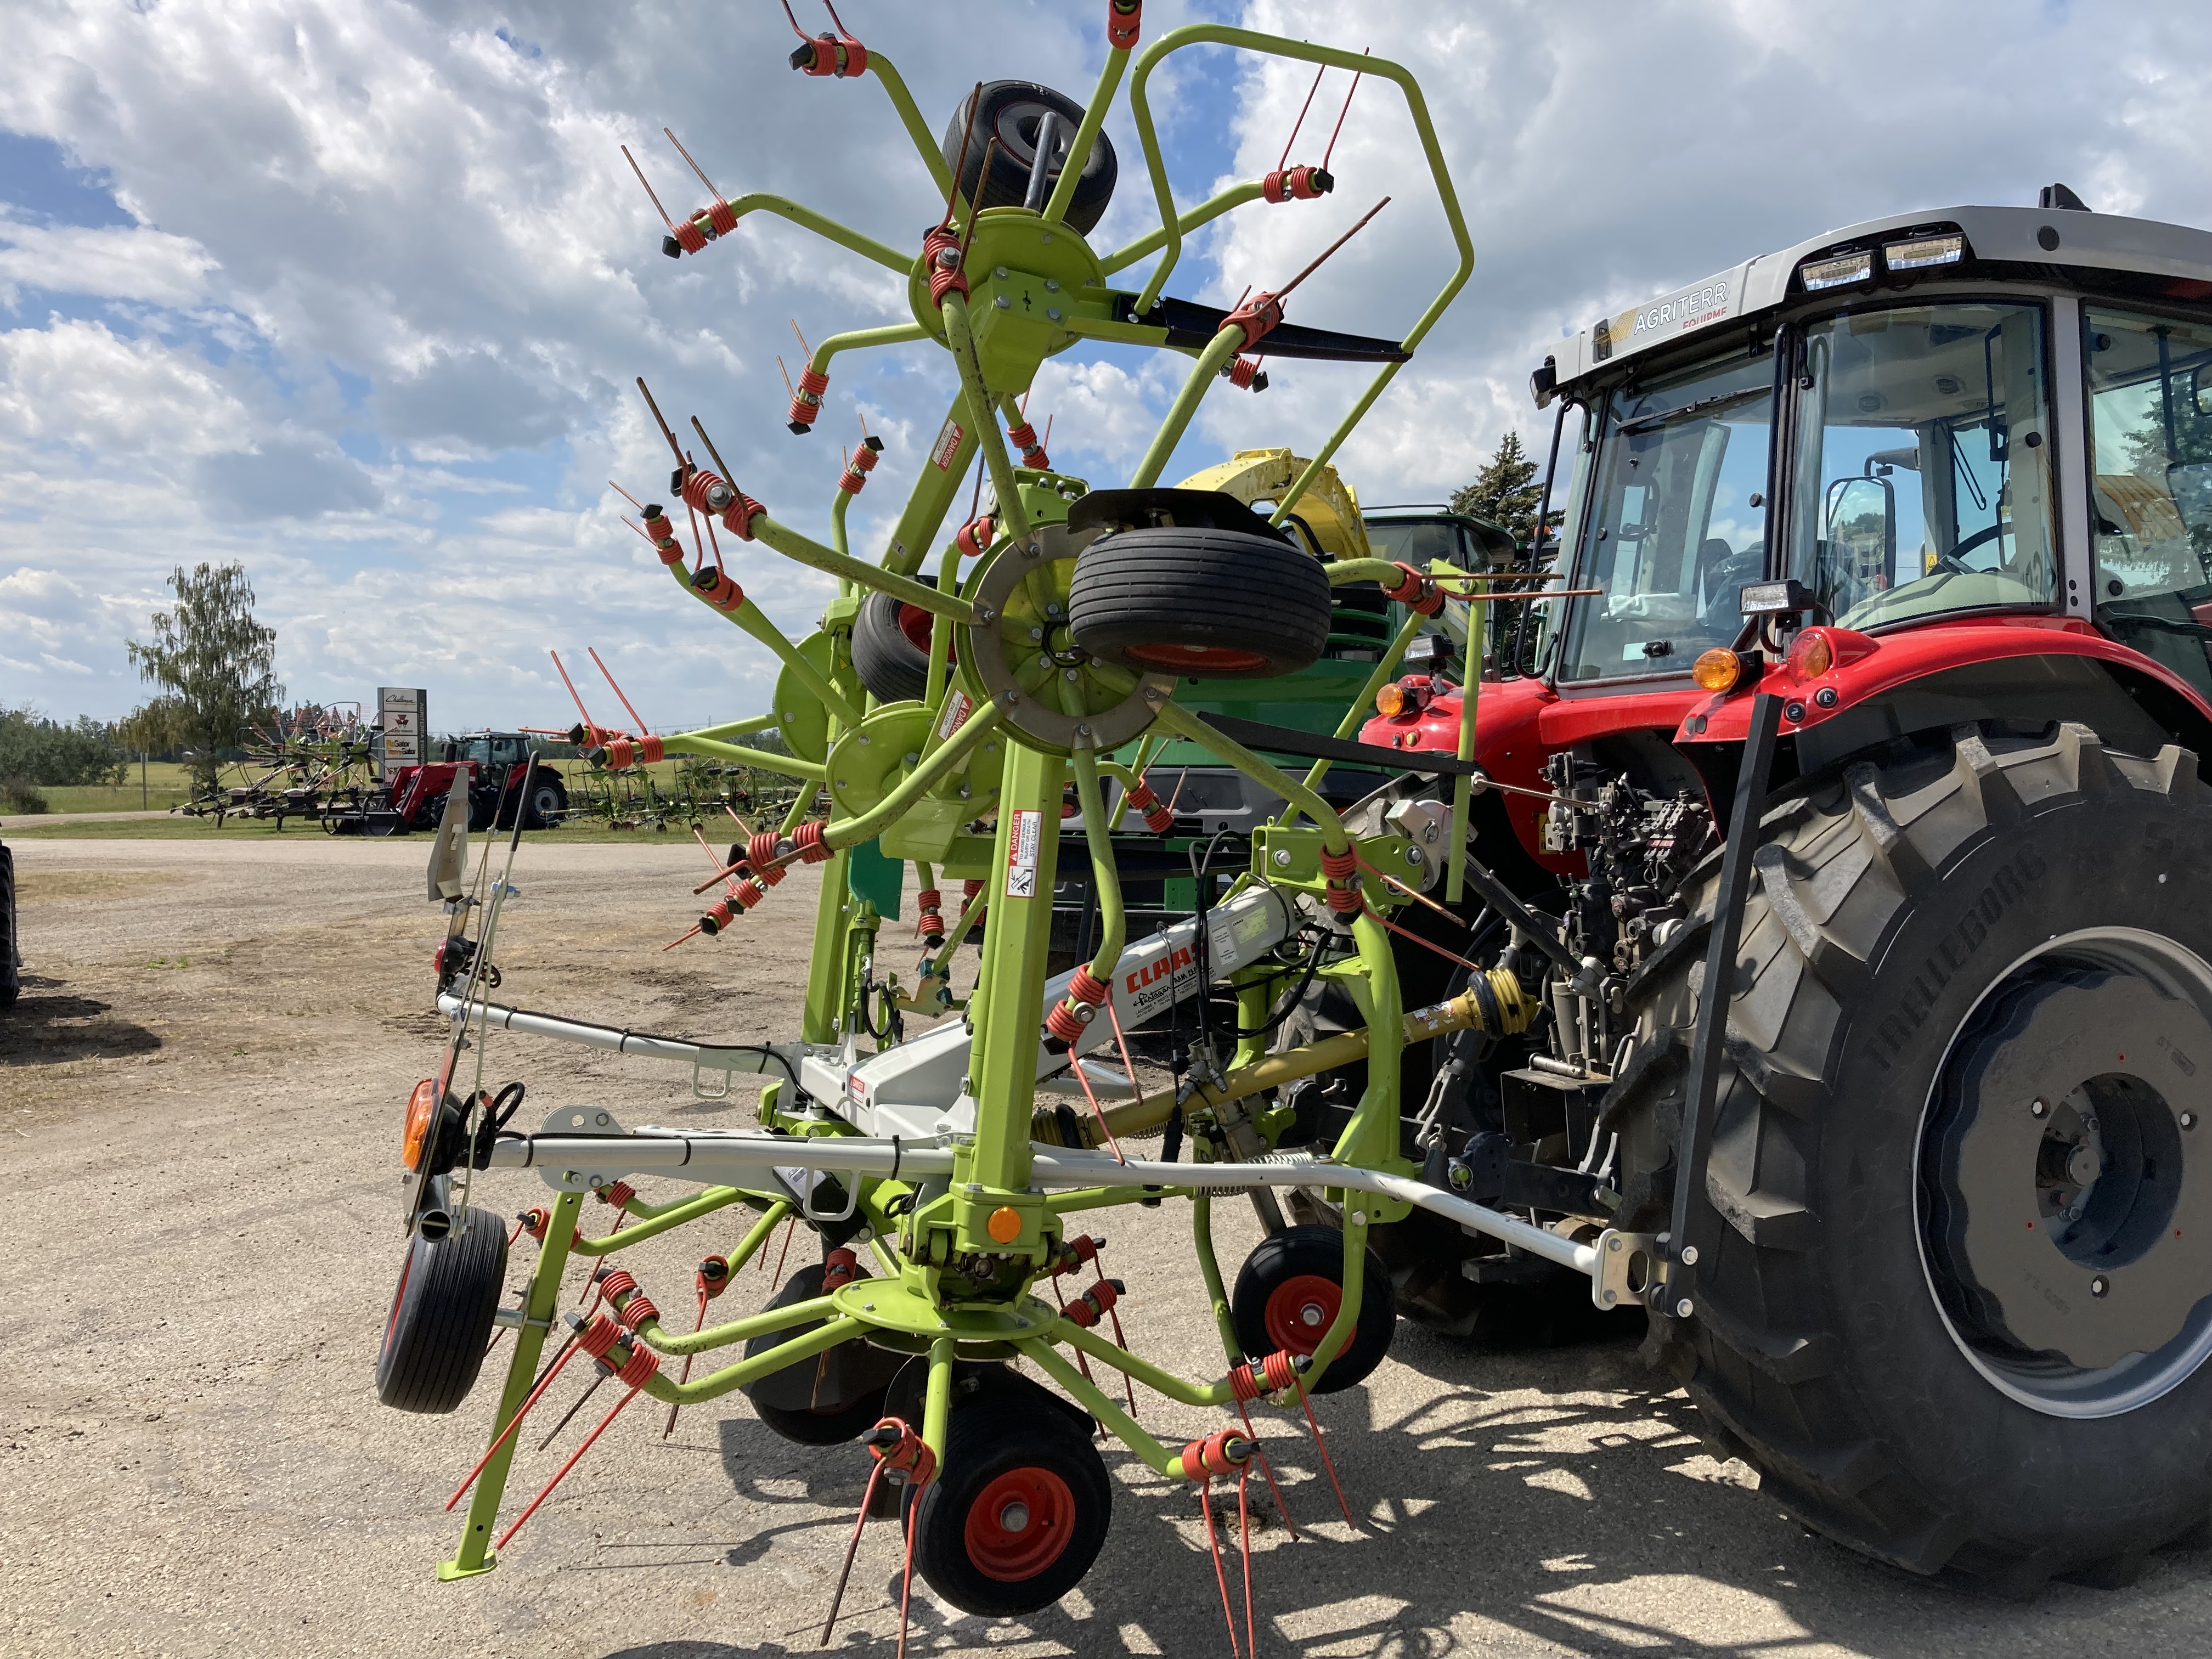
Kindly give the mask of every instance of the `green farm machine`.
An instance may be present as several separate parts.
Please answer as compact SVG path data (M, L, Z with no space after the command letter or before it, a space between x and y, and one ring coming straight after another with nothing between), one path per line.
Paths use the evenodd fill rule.
M852 552L844 519L877 451L847 463L818 541L746 495L696 416L682 436L639 384L674 459L663 505L641 494L641 527L677 587L778 658L770 709L698 732L586 734L613 769L684 757L777 773L798 787L702 884L692 948L740 949L794 865L820 872L801 1029L714 1041L653 1036L490 1001L507 881L489 846L471 881L457 793L430 873L450 917L439 994L454 1036L406 1114L407 1253L377 1369L387 1404L447 1413L470 1395L495 1330L514 1332L447 1578L487 1572L568 1467L519 1510L506 1504L524 1419L586 1370L616 1383L588 1446L639 1394L677 1407L744 1393L771 1429L808 1444L860 1441L896 1498L911 1571L964 1612L1018 1617L1065 1595L1097 1557L1114 1504L1093 1425L1159 1475L1207 1491L1255 1468L1254 1404L1300 1409L1373 1373L1402 1313L1453 1331L1543 1306L1643 1321L1650 1355L1687 1383L1705 1430L1809 1524L1888 1561L2025 1589L2061 1572L2112 1580L2212 1516L2212 1158L2197 1152L2212 1052L2212 821L2195 759L2212 739L2198 367L2212 358L2212 237L2075 210L1961 209L1858 227L1728 272L1571 340L1537 377L1571 475L1557 546L1524 553L1434 514L1387 559L1332 459L1469 276L1474 252L1414 77L1386 58L1206 24L1139 46L1139 0L1107 0L1109 54L1086 104L1023 82L981 84L933 134L891 64L842 29L800 40L795 69L879 83L933 180L929 231L896 249L774 195L723 198L668 226L667 252L696 257L757 211L781 216L905 279L913 319L823 340L793 390L787 424L811 428L841 352L912 344L946 352L950 407L879 557ZM1187 237L1247 203L1328 212L1327 167L1290 167L1177 209L1147 97L1165 58L1202 44L1292 59L1401 95L1442 213L1449 276L1399 339L1287 322L1300 273L1224 311L1166 295ZM1091 341L1181 352L1188 377L1133 475L1109 489L1054 470L1018 404L1043 360ZM631 1126L606 1104L520 1121L525 1088L489 1068L502 1030L689 1067L702 1097L761 1078L757 1130ZM1129 1203L1180 1206L1222 1358L1172 1370L1127 1348L1086 1221ZM1206 393L1253 382L1260 354L1378 366L1314 455L1255 448L1170 487L1159 478ZM836 580L818 630L793 641L676 532L686 513ZM1124 87L1160 223L1110 254L1089 244L1118 173L1102 122ZM710 1323L710 1301L793 1218L820 1248L767 1308ZM709 1241L696 1286L647 1286L612 1258L677 1227ZM1116 1397L1122 1376L1218 1419L1209 1434L1164 1444ZM1267 1237L1233 1273L1216 1258L1211 1205L1246 1194ZM550 1189L510 1233L488 1193L524 1169ZM978 452L990 501L947 532L958 482ZM916 957L890 942L910 867L923 938ZM538 1252L520 1303L505 1302L508 1249L526 1231ZM681 1332L653 1301L696 1288L701 1329ZM563 1273L591 1263L590 1309L562 1316ZM589 1198L619 1211L615 1231L583 1236ZM1234 785L1171 802L1180 772Z

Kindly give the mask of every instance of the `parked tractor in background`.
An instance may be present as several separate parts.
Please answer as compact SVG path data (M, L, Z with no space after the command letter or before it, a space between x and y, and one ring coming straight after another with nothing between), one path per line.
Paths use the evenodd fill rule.
M325 821L334 833L383 836L437 829L447 794L458 777L466 775L470 829L512 828L520 811L525 830L559 828L569 809L567 787L558 770L544 762L548 748L570 752L568 746L538 735L517 732L483 731L446 740L440 760L390 767L382 783L368 792L353 811ZM540 758L531 765L533 748Z

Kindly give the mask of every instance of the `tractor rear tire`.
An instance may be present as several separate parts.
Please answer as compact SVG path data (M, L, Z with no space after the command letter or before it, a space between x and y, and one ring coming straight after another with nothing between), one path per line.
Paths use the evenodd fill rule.
M1924 743L1901 739L1765 816L1734 982L1705 1199L1717 1212L1686 1319L1668 1307L1652 1313L1652 1351L1677 1371L1718 1443L1761 1470L1762 1491L1808 1525L1879 1559L2025 1596L2061 1574L2111 1585L2129 1581L2148 1552L2206 1525L2212 1503L2212 1143L2202 1126L2212 1049L2212 808L2193 756L2171 745L2151 759L2111 754L2085 726L2014 732L1995 721ZM1664 1228L1718 860L1692 884L1692 921L1661 946L1628 988L1639 1023L1635 1051L1601 1110L1620 1130L1630 1180L1620 1226ZM2103 1115L2101 1151L2081 1157Z
M375 1374L381 1403L403 1411L430 1414L449 1413L467 1399L486 1355L507 1274L507 1234L498 1215L474 1206L459 1228L435 1240L412 1237L391 1308Z
M864 598L853 625L852 652L854 668L864 688L880 702L919 702L927 688L928 654L905 629L905 612L911 608L890 593L875 592Z
M532 770L524 792L523 806L526 814L523 826L527 831L558 829L568 809L568 793L560 775L550 768L540 766Z
M1078 558L1068 603L1070 634L1078 648L1136 673L1170 672L1197 678L1273 678L1300 672L1317 660L1327 648L1334 610L1326 569L1316 558L1273 538L1241 532L1185 526L1132 529L1093 542Z
M951 1413L945 1463L909 1511L915 1568L938 1594L966 1613L986 1618L1020 1617L1056 1602L1079 1583L1101 1551L1110 1527L1114 1485L1093 1443L1089 1423L1057 1400L1025 1401L1011 1390L988 1389Z

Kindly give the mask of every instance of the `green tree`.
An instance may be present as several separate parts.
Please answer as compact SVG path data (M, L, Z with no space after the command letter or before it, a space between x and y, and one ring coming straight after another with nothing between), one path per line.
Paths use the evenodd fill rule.
M203 563L188 574L180 565L168 580L177 597L173 607L151 617L152 642L128 641L129 657L145 679L163 688L173 703L174 732L191 749L192 768L208 787L216 782L218 750L237 746L255 722L270 720L284 691L274 672L275 630L255 619L253 592L239 563L214 567Z
M172 760L191 744L186 731L185 712L180 698L167 694L150 698L115 725L115 738L129 755L143 754L153 759Z
M1509 430L1502 438L1491 460L1482 467L1473 482L1455 491L1449 500L1450 510L1492 523L1510 532L1517 543L1525 544L1534 538L1541 488L1535 481L1539 465L1525 453L1517 431Z
M0 779L15 780L29 785L61 787L118 781L126 759L107 725L86 716L67 725L40 715L31 706L14 708L0 705Z

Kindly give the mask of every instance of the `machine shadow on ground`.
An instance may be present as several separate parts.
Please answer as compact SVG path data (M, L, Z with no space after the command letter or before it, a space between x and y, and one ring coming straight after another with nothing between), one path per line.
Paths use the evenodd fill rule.
M161 1037L144 1026L120 1018L110 1018L112 1004L94 998L70 994L61 988L68 981L28 974L22 978L23 993L0 1024L0 1066L54 1065L88 1060L131 1058L156 1051L163 1046Z

